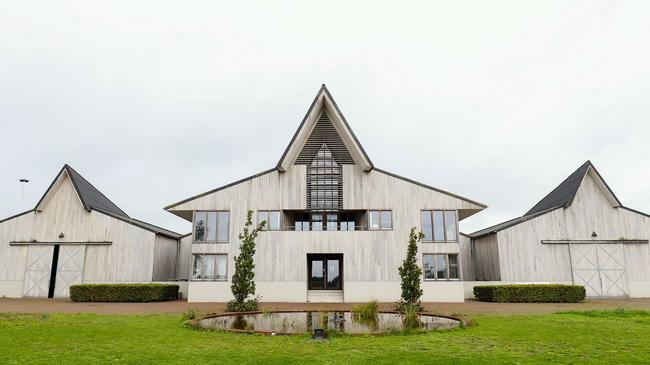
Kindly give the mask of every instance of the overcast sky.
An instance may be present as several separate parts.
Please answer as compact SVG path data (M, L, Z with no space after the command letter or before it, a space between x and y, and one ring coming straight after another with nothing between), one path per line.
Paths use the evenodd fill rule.
M162 210L163 206L275 166L321 84L325 82L375 166L490 205L488 209L460 223L462 231L469 232L522 214L589 158L625 205L650 213L650 1L514 1L376 2L242 2L81 1L5 2L0 13L0 218L32 208L65 162L72 166L131 216L181 232L189 232L190 224ZM22 205L19 178L29 178Z

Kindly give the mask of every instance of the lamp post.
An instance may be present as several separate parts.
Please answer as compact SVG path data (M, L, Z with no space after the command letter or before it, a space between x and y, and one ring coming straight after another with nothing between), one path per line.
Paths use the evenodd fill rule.
M21 199L20 208L22 211L25 186L30 180L28 179L23 178L19 179L19 183L20 182L22 186L21 193Z

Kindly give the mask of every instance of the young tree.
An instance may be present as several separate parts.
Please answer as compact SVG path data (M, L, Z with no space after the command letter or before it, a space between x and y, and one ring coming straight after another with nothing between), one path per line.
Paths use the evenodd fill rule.
M259 299L255 294L254 270L255 240L258 234L266 225L266 221L261 222L255 228L251 229L252 225L252 218L253 210L248 210L247 217L244 229L239 235L240 245L240 254L234 258L235 264L235 269L232 278L231 290L234 296L234 300L229 301L227 307L228 311L234 312L253 311L257 310Z
M420 285L422 272L421 268L417 264L417 244L424 236L422 232L415 233L417 228L413 227L410 232L406 258L403 261L402 266L399 267L399 273L401 277L401 298L398 304L398 309L401 310L405 305L420 307L420 299L423 293Z

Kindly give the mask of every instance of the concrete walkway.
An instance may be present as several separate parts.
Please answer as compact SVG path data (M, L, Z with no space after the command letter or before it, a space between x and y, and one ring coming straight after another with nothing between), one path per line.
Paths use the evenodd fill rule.
M221 312L225 310L225 303L189 303L185 300L151 303L75 303L68 300L48 299L16 299L0 298L0 313L52 313L56 312L71 313L128 314L182 313L190 309L195 309L203 313ZM484 313L507 314L548 313L575 310L579 311L601 309L614 309L621 308L650 310L650 299L594 299L581 303L517 304L507 303L487 303L469 300L464 303L424 303L425 309L434 313L447 314L469 314ZM349 310L355 304L351 303L339 304L293 303L261 303L262 309L286 310ZM380 303L380 310L393 310L394 303Z

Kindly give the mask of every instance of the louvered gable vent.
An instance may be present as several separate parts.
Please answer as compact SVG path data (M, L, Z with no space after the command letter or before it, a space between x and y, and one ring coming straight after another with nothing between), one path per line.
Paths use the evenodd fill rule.
M320 150L325 143L334 160L339 164L354 164L354 161L344 144L339 134L325 112L323 112L316 124L311 134L302 149L295 162L298 165L311 165Z

